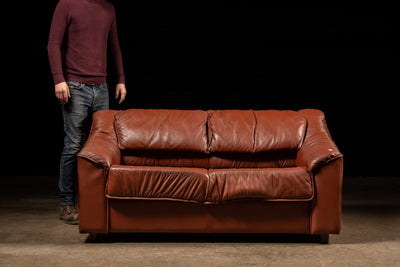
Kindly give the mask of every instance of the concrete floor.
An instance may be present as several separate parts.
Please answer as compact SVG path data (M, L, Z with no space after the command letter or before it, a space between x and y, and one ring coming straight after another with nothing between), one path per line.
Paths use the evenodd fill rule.
M331 235L330 245L321 245L306 236L298 235L134 235L113 235L103 239L101 243L91 243L87 234L79 234L77 226L67 225L58 220L57 177L0 177L0 266L181 266L396 266L400 266L400 177L345 177L344 184L342 231L340 235Z

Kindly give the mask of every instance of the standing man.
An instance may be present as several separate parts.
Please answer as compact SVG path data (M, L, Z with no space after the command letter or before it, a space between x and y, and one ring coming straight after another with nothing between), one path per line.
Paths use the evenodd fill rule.
M75 199L76 191L75 184L77 173L77 155L87 138L88 124L94 111L109 109L108 87L106 82L107 70L107 46L112 55L117 77L116 96L121 104L126 95L125 78L121 52L118 38L114 6L105 0L60 0L55 10L51 25L47 49L52 73L55 85L55 95L61 103L65 130L64 147L61 157L59 185L61 201L60 214L60 219L69 224L78 224L78 213L75 207Z

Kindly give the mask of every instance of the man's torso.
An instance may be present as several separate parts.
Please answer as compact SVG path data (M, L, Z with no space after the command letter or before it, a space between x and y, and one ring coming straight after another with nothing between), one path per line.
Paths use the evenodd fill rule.
M109 3L103 0L67 0L69 9L69 23L64 38L65 50L64 71L68 79L80 81L87 81L89 77L93 77L93 83L104 82L107 75L106 71L107 61L107 42L110 29L114 19L114 13L113 6ZM84 78L79 78L83 76L87 76Z

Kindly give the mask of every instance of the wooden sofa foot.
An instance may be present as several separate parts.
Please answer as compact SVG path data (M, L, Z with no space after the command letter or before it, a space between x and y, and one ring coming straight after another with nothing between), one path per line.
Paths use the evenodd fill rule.
M322 244L329 244L329 234L320 234L319 237L319 243Z

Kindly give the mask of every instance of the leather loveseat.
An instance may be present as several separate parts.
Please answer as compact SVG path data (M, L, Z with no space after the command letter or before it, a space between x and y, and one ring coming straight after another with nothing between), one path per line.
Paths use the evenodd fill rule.
M79 200L79 228L81 233L97 234L134 232L139 233L295 233L318 235L322 242L327 242L330 234L339 234L341 225L341 193L343 170L343 159L327 128L324 115L321 111L311 109L295 111L263 110L203 110L132 109L123 111L108 110L96 112L93 117L92 129L88 140L78 156Z

